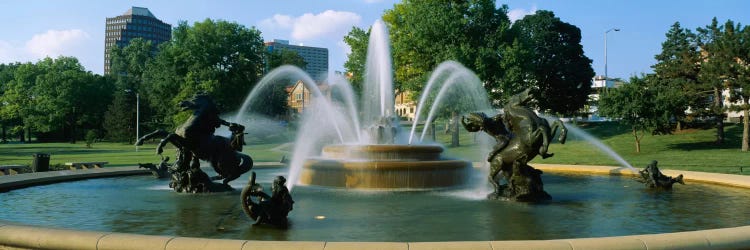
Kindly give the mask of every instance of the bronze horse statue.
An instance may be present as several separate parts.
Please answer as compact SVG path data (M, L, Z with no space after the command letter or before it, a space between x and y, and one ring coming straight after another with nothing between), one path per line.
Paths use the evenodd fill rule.
M541 144L538 153L545 159L554 155L548 152L549 144L554 137L558 127L560 130L560 136L558 139L562 145L565 143L567 136L567 129L560 119L555 120L551 126L547 120L539 116L532 110L525 106L531 99L530 89L528 89L518 94L514 95L504 107L504 111L503 122L509 126L515 136L520 136L523 143L530 144L538 143L539 137L541 135ZM528 159L529 161L534 157L529 155Z
M488 157L490 164L490 171L488 179L495 189L494 195L499 195L506 187L500 185L496 177L501 171L504 178L513 189L514 182L518 182L518 178L525 178L522 182L538 183L539 187L525 187L532 189L539 189L542 193L541 186L541 179L533 180L540 175L541 171L531 168L526 164L539 154L544 158L552 156L548 151L549 144L559 128L561 132L558 140L564 144L567 136L567 130L561 120L555 120L551 127L547 120L536 115L534 111L524 106L530 98L528 90L514 96L504 108L504 113L491 118L482 112L471 113L463 117L461 121L466 130L470 132L483 131L496 139L498 143Z
M172 133L160 129L141 137L135 145L142 145L144 141L156 137L163 137L156 149L157 154L162 155L165 144L170 143L177 147L184 160L180 162L185 165L189 163L190 169L200 169L200 160L208 161L219 176L210 179L223 179L223 184L226 185L251 169L253 165L253 161L251 157L241 152L244 141L244 126L222 120L219 116L219 111L212 99L207 94L197 94L190 100L182 101L179 105L182 111L192 110L192 115ZM215 130L222 125L228 126L233 135L232 139L214 135Z

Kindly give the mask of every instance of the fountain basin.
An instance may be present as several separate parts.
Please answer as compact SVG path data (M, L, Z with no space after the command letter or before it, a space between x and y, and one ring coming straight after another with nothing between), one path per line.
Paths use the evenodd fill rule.
M376 144L372 145L330 145L323 148L321 158L342 159L356 159L379 160L392 160L396 159L403 160L420 160L424 161L440 159L440 155L444 151L443 147L435 145L417 145Z
M467 183L471 162L456 160L430 161L359 161L319 160L313 159L305 161L299 182L304 185L309 185L359 189L400 189L411 190L443 188L462 186Z
M471 162L461 160L441 159L440 155L443 151L442 146L430 145L331 145L323 148L321 157L306 160L303 166L299 181L303 185L309 185L356 189L418 190L457 187L466 185L470 174Z
M192 238L188 237L140 235L129 233L113 233L106 230L86 231L63 229L51 229L39 226L29 226L0 220L0 246L40 249L121 249L185 249L209 246L225 249L265 249L271 247L279 247L283 249L296 249L302 247L311 247L311 249L333 249L337 247L391 249L413 249L435 247L462 249L520 249L524 248L567 249L651 249L658 248L681 249L746 249L750 247L750 226L743 226L715 229L656 234L641 234L610 237L582 238L571 238L567 237L548 240L512 240L496 241L500 238L476 241L446 242L412 242L414 240L383 243L373 242L345 242L305 241L280 241L284 238L267 238L263 240L237 240ZM740 187L750 188L750 176L743 176L685 171L678 171L684 174L689 184L697 184L707 182ZM533 166L548 172L574 172L595 173L609 175L624 175L628 173L620 168L597 166L559 166L538 164ZM59 171L61 176L74 177L92 170L77 171ZM267 232L254 230L248 236ZM717 215L712 219L733 220ZM499 230L509 222L504 222L496 225ZM191 196L174 194L181 199L186 199ZM25 178L30 179L36 175L45 173L34 173ZM154 200L152 204L160 204L164 200ZM623 217L618 214L609 214L610 217ZM393 228L393 234L399 232L400 228ZM682 185L675 189L679 195ZM6 179L0 178L0 183L4 183ZM542 207L557 206L549 204ZM15 220L8 216L6 220ZM122 228L129 228L126 224ZM458 227L466 229L471 227Z

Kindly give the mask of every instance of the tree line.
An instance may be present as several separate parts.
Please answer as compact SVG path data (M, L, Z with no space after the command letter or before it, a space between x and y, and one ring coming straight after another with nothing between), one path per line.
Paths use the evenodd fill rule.
M171 41L156 46L145 40L135 39L123 48L111 48L111 75L98 76L84 70L74 58L45 59L36 63L2 65L0 72L0 108L3 131L29 139L32 132L39 138L75 140L91 129L100 135L114 141L132 141L135 133L136 97L140 102L141 131L173 127L182 122L187 114L179 113L176 107L179 102L200 91L212 94L221 110L229 111L237 107L266 70L282 64L294 64L304 67L304 61L296 55L285 55L281 52L270 54L266 52L258 30L232 22L208 20L190 25L182 21L174 28ZM429 74L441 61L454 60L476 72L494 105L499 107L511 96L529 87L537 100L547 100L533 104L542 111L562 115L577 115L587 100L593 75L591 60L582 53L580 29L559 19L551 11L539 11L513 23L508 18L508 8L505 4L498 8L493 0L439 1L402 1L385 12L382 17L389 27L393 52L394 80L397 91L411 90L414 95L420 95ZM361 85L369 32L355 27L343 40L352 48L344 68L354 76L351 81L355 88ZM275 95L279 100L269 102L267 113L282 113L285 109L284 95ZM46 64L68 66L50 67ZM46 116L54 112L54 119Z
M111 48L111 74L102 76L87 71L73 57L46 58L35 63L0 64L0 124L3 139L15 137L24 142L33 136L42 141L75 141L90 131L114 141L133 141L135 133L136 97L140 102L140 131L174 127L184 121L187 114L178 112L176 104L198 92L205 92L213 96L221 111L235 110L266 71L286 63L304 67L304 60L291 51L269 53L265 49L259 30L232 22L207 19L190 25L182 21L173 30L172 40L158 45L136 38L126 46ZM594 74L590 59L583 54L580 29L559 19L552 11L541 10L514 22L509 19L507 5L497 6L493 0L432 1L414 0L400 2L384 13L382 18L389 28L394 70L394 85L398 91L409 91L419 97L431 72L442 61L453 60L476 72L494 107L500 107L513 95L530 87L535 100L546 100L532 104L542 112L565 116L579 116L588 101ZM602 93L598 105L602 114L632 125L637 142L644 132L669 133L691 119L710 119L717 127L717 143L723 143L724 112L728 109L744 110L743 150L747 150L749 97L748 44L749 29L730 20L721 26L715 18L711 24L693 31L674 24L667 33L652 74L634 77L623 87ZM370 30L354 27L343 40L352 48L344 67L352 77L351 82L356 89L362 84ZM264 112L269 115L286 113L284 94L272 94ZM727 107L723 106L724 90L729 90L731 100L744 100L742 105Z
M594 73L590 59L583 54L580 29L559 19L552 11L541 10L512 23L509 18L507 4L497 8L494 0L434 1L419 0L415 1L403 1L384 13L382 18L389 29L394 68L394 84L398 90L407 90L418 97L425 86L430 73L440 63L447 60L457 61L476 73L481 80L494 106L500 107L512 96L530 87L536 100L547 100L533 104L542 111L562 115L577 115L586 103ZM353 74L352 85L357 86L362 85L369 31L354 27L343 40L351 47L351 53L344 67Z
M619 119L630 126L636 142L636 151L640 151L640 141L646 133L667 134L681 129L683 123L698 120L703 120L713 123L716 130L716 144L725 143L724 124L726 111L742 111L743 128L742 151L749 151L748 140L748 113L750 109L750 35L750 28L729 20L721 25L715 17L710 24L693 30L681 27L680 22L675 22L668 31L660 53L654 56L657 62L653 67L654 73L631 77L630 82L622 87L603 92L599 103L600 113L605 116ZM725 106L724 100L729 100L732 105Z
M85 70L75 57L46 58L36 62L0 64L0 123L2 141L16 138L21 141L30 141L33 136L39 141L67 141L74 142L93 132L100 138L132 143L135 135L137 107L140 115L140 131L149 131L159 128L173 128L184 121L187 115L178 111L177 104L198 92L205 92L213 97L220 110L228 112L238 108L245 96L268 69L284 64L292 64L305 68L304 60L292 51L266 52L260 31L253 27L249 28L234 22L207 19L190 25L182 21L173 29L172 40L155 46L149 41L137 38L124 47L112 47L111 52L111 73L103 76ZM276 98L267 102L268 113L284 113L286 109L285 95L272 95ZM140 105L136 107L137 98Z
M530 87L535 100L545 100L530 104L542 112L563 116L575 116L580 114L588 99L594 72L591 66L592 60L584 55L581 43L581 32L579 28L561 20L551 11L542 10L513 22L508 18L508 5L497 6L494 0L473 0L451 1L412 0L399 2L391 10L386 10L382 17L389 30L394 70L394 85L397 91L410 91L413 100L417 100L421 95L433 70L442 62L449 60L458 62L475 73L481 81L492 105L498 109L512 96ZM361 88L364 79L368 40L371 31L355 27L343 39L352 49L344 67L352 76L351 83L356 88ZM446 118L452 117L453 146L458 146L458 114L468 106L460 102L451 104L441 115ZM470 97L458 99L469 102Z

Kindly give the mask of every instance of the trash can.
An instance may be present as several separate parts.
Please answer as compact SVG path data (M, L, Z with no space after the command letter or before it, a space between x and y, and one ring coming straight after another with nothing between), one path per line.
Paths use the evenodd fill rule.
M49 171L49 167L50 155L48 154L41 153L37 153L33 155L34 157L31 167L32 172L44 172Z

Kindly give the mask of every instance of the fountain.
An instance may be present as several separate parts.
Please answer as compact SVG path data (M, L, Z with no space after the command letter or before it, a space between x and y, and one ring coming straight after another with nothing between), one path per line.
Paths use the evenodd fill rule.
M267 206L279 206L242 199L251 206L240 206L236 192L190 195L175 193L169 186L169 181L146 176L115 177L150 172L132 167L42 172L0 177L0 248L25 249L237 249L362 248L385 249L402 248L509 249L614 249L747 249L750 245L749 235L750 177L685 171L690 184L668 192L643 192L646 188L618 175L638 175L637 171L605 166L573 166L533 164L534 168L544 170L544 185L555 198L542 203L497 202L484 197L493 190L464 186L480 182L486 189L486 167L470 168L468 162L444 158L442 147L424 139L430 123L447 106L463 108L454 112L477 111L488 112L486 98L476 76L458 63L448 62L439 65L428 81L419 102L415 121L406 133L393 114L389 59L370 55L381 62L368 64L368 83L379 82L368 87L360 109L352 90L343 78L330 79L332 93L325 95L305 73L297 68L285 66L271 72L248 96L235 122L253 131L253 123L244 123L251 115L254 100L282 77L301 79L315 99L309 112L303 115L289 168L258 168L237 178L252 180L247 197L274 197L262 192L263 185L282 197L289 195L276 214L261 218ZM241 209L247 209L262 223L284 225L288 216L289 226L286 230L250 226ZM484 161L492 148L501 155L508 151L488 144L479 147L475 161ZM662 173L654 165L645 176L664 182L676 172L667 170ZM452 90L473 97L468 105L453 103ZM467 129L474 128L471 119L488 117L477 112L462 119ZM372 34L385 39L383 23L375 23ZM371 192L370 189L407 190L417 189L421 192ZM224 170L203 165L202 170L212 175ZM521 170L526 163L516 158L510 167ZM539 155L549 154L536 145ZM579 134L575 127L571 126L571 134ZM422 122L424 127L420 134L417 129ZM632 169L623 159L620 164ZM668 182L682 181L679 177Z
M290 166L289 180L290 190L295 184L362 189L416 190L467 186L471 170L472 162L442 157L443 147L434 143L430 144L422 141L430 123L426 123L420 138L415 140L416 128L425 106L431 108L426 120L430 121L448 105L456 105L458 97L472 96L464 106L462 111L489 109L489 104L480 81L472 72L456 62L446 62L438 67L428 83L417 108L417 116L408 135L402 131L394 109L394 94L388 36L384 23L378 20L372 27L367 59L361 103L358 107L350 85L343 79L332 80L332 90L338 92L332 97L323 94L314 82L300 70L292 67L282 67L273 71L261 81L255 91L263 91L268 85L273 84L290 75L301 79L313 95L312 106L303 118ZM250 93L235 120L241 124L250 108L257 93ZM438 91L433 99L431 95L433 90Z

